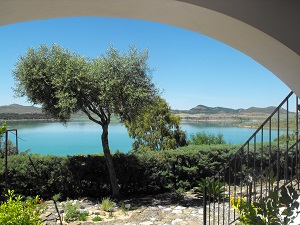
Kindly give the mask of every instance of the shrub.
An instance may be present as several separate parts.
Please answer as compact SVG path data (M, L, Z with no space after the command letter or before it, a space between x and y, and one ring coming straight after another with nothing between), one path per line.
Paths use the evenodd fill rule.
M108 196L107 198L103 198L102 201L101 205L101 209L107 212L109 212L110 209L115 206L115 204Z
M196 188L195 191L198 195L200 197L204 197L204 189L206 186L206 193L207 199L209 199L211 201L216 201L220 199L221 198L225 197L225 192L226 190L222 183L220 181L212 179L208 177L204 178L202 178L199 183L199 187Z
M67 202L63 204L63 208L65 209L65 218L64 220L68 223L74 221L75 221L79 218L80 214L80 212L78 208L78 204L74 204L70 201L68 199Z
M223 137L223 134L219 133L217 135L208 133L207 134L204 130L203 132L199 132L194 135L195 134L191 134L190 139L191 139L190 144L195 145L205 145L222 144L226 144L226 142Z
M299 204L298 200L299 196L296 190L291 186L282 186L281 188L273 187L269 192L268 196L262 198L257 202L247 202L246 198L230 199L231 205L240 215L239 219L241 223L246 225L259 224L270 224L279 225L283 224L287 225L293 223L295 219L299 213Z
M93 220L91 221L96 222L104 220L100 217L98 216L97 216L91 219Z
M0 207L0 224L4 224L19 225L19 224L26 225L37 225L42 224L42 222L39 218L39 213L37 209L36 208L39 201L39 197L37 195L35 198L26 200L27 201L22 201L22 197L20 195L16 195L13 190L8 190L8 194L6 194L7 200Z
M78 221L86 221L87 219L88 214L89 216L88 212L83 212L85 213L80 213L78 217Z
M176 201L178 201L184 199L184 195L185 191L183 188L180 188L178 189L173 192L172 193L171 198Z
M211 176L225 164L237 147L233 145L191 145L172 150L168 150L156 152L152 151L141 153L117 153L113 155L113 160L120 187L120 192L122 196L145 194L143 193L153 194L176 190L180 188L187 190L198 185L199 178ZM28 155L13 155L8 157L8 182L9 188L13 189L18 193L27 196L39 194L43 199L50 199L57 193L61 193L60 200L65 200L67 196L73 199L83 197L88 197L100 199L111 194L108 172L104 157L98 155L57 157L59 156L45 156L34 154ZM4 179L5 175L4 168L4 161L0 159L0 190L4 190Z

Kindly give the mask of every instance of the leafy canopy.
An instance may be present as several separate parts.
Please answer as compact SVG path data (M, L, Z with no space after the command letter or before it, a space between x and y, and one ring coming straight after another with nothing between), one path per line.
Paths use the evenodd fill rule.
M7 128L6 122L4 122L0 128L0 138L1 136L1 135L5 133Z
M218 135L207 133L204 131L202 132L198 132L195 134L191 134L190 139L191 139L190 142L191 145L207 145L214 144L212 145L221 144L226 144L226 142L223 137L223 134L221 133L216 134Z
M129 132L130 137L134 138L133 149L136 150L156 150L175 149L175 148L187 145L185 132L181 130L180 125L180 117L175 115L171 113L170 108L165 100L157 96L155 104L143 108L142 114L136 117L134 121L130 121L125 123L126 126Z
M40 104L45 112L53 117L65 122L69 119L71 114L81 110L87 114L91 120L101 125L105 124L109 124L111 114L114 113L119 115L122 121L131 120L138 113L138 109L150 103L152 99L158 92L151 80L151 69L147 67L148 51L141 52L132 45L129 51L123 55L111 46L107 51L106 54L94 59L84 57L66 50L59 46L54 44L51 48L41 44L37 50L32 48L28 49L27 54L19 59L13 72L16 83L15 93L19 96L27 96L28 100L34 104Z
M152 104L153 101L158 92L151 80L151 71L147 65L148 54L147 50L142 52L132 46L127 53L121 54L111 46L106 52L106 56L102 56L92 59L84 57L66 50L59 46L55 45L50 48L42 44L37 50L30 48L25 56L19 59L13 72L17 85L15 92L20 96L27 96L28 100L34 104L40 104L45 112L49 115L60 120L61 122L66 123L72 114L80 110L84 112L90 120L102 126L102 133L101 137L103 149L108 169L114 197L119 195L119 188L110 151L108 140L108 127L113 113L119 115L122 122L127 121L131 121L140 114L140 109Z

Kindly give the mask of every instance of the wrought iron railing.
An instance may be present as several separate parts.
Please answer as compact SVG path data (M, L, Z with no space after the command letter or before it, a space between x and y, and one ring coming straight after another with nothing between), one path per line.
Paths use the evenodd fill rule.
M246 197L247 201L256 201L269 194L270 187L272 176L276 178L275 185L280 186L299 178L299 148L298 125L298 98L292 91L274 111L232 157L230 161L214 176L206 186L204 190L203 205L203 225L228 224L234 224L238 222L238 216L230 204L230 198L234 199ZM215 185L220 189L212 188L213 184L223 184L221 185ZM292 100L296 103L291 104Z

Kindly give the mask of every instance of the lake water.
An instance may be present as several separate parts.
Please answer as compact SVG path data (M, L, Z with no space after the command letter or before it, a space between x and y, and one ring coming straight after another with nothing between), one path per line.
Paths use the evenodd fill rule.
M65 126L58 122L36 121L7 121L8 129L18 129L18 142L20 151L25 151L26 149L30 149L30 153L38 153L44 155L50 154L55 155L95 154L102 153L101 136L102 129L101 126L92 122L83 120L85 121L74 121L70 122ZM235 144L242 144L252 135L255 130L256 129L242 128L230 126L226 126L219 124L183 122L180 127L187 132L188 137L192 134L204 131L215 134L222 133L225 140L230 143ZM132 139L128 136L126 128L118 122L112 122L109 127L109 142L112 153L118 150L125 153L131 150ZM9 139L14 140L15 138L13 133L9 133Z

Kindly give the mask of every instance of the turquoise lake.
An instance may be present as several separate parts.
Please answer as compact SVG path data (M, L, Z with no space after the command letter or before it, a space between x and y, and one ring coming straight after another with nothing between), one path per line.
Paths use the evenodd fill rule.
M95 154L102 153L101 136L102 131L101 126L89 121L74 121L70 122L65 126L58 122L36 121L7 121L8 129L17 129L18 133L18 141L20 152L30 149L30 153L38 153L44 155L50 154L55 155ZM222 133L224 138L228 143L237 144L242 144L254 133L255 129L243 128L223 125L221 124L201 123L183 122L180 127L187 132L188 137L192 134L203 131L214 134ZM118 122L112 122L109 127L109 142L112 153L118 150L125 153L130 151L133 140L128 136L126 128ZM15 138L14 133L9 133L9 139L14 140Z

